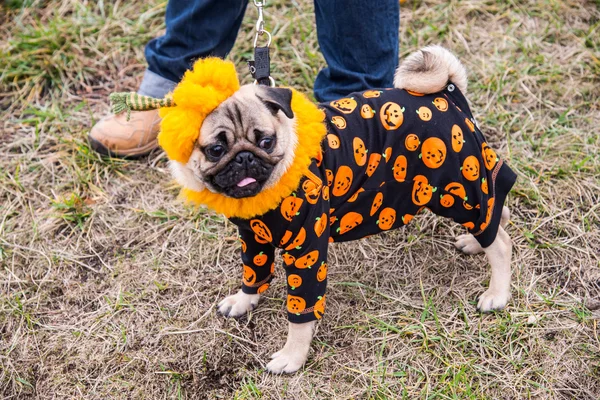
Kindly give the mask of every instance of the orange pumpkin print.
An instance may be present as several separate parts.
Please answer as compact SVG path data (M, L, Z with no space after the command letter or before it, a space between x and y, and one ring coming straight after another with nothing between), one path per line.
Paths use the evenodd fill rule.
M293 234L291 231L287 230L286 231L283 236L281 240L280 241L280 246L282 246L287 243L291 239Z
M339 116L333 116L331 122L339 129L345 129L347 125L346 121L343 117Z
M243 281L245 285L249 286L253 285L256 281L256 275L254 271L249 267L245 265L243 267Z
M317 250L313 250L307 254L297 259L294 264L296 268L303 269L309 268L309 269L317 262L319 255L319 251Z
M320 150L317 154L315 158L316 162L316 166L319 167L321 166L323 159L323 152Z
M317 274L316 276L318 281L321 282L325 280L327 276L327 264L324 262L322 262L317 272Z
M381 160L381 155L376 153L374 153L369 156L369 159L366 174L370 177L371 177L377 168Z
M381 206L383 201L383 193L379 192L378 192L375 197L372 204L370 212L370 216L373 216Z
M258 294L262 294L264 292L268 289L270 285L269 283L266 283L262 285L257 289L257 292Z
M385 158L387 164L389 161L392 155L392 149L391 147L387 147L385 150L383 157Z
M394 163L393 172L394 178L399 182L404 182L406 178L407 172L407 158L403 155L399 155L396 159Z
M262 250L260 253L253 258L253 261L256 266L262 266L266 264L267 260L267 255L263 254Z
M361 115L364 119L370 119L374 117L375 113L375 112L371 107L370 105L366 104L365 104L361 107L360 111Z
M294 290L302 285L302 279L299 275L295 274L290 274L288 277L287 281L292 290Z
M460 152L462 149L464 142L464 138L462 130L458 125L454 124L452 127L451 131L452 143L452 147L455 152Z
M304 200L293 195L284 199L281 204L280 208L282 215L286 220L291 221L293 217L297 215L300 208L304 201Z
M342 98L342 99L331 101L330 106L345 114L349 114L353 112L357 106L357 101L352 98Z
M409 214L405 214L402 218L403 223L406 225L413 219L414 215Z
M489 224L490 221L493 213L494 202L494 198L489 198L487 203L487 207L486 216L485 222L480 225L480 228L482 231L486 229Z
M340 226L337 230L340 234L344 234L351 230L355 228L363 222L363 218L362 215L356 212L349 212L343 216L340 221Z
M405 140L405 146L409 151L413 151L417 150L420 144L420 140L416 134L408 134Z
M328 220L327 216L324 212L321 217L316 218L316 221L314 227L315 232L318 238L319 237L323 234L323 233L327 227Z
M369 90L364 92L363 93L363 97L366 98L375 98L380 97L381 93L381 91L373 90Z
M475 127L472 121L467 118L465 118L465 122L471 131L471 132L475 132Z
M333 195L338 197L342 196L346 194L350 188L353 180L353 174L352 169L347 166L340 166L335 176L334 186L332 192Z
M330 216L329 220L330 222L330 226L331 226L336 222L338 218L334 216Z
M480 166L478 159L474 156L468 156L464 161L461 169L463 175L466 179L470 181L474 181L479 178Z
M429 183L428 179L422 175L418 175L414 177L412 193L412 200L414 204L419 205L424 205L428 203L431 199L434 192L438 189L432 187Z
M327 185L330 186L332 185L334 178L333 172L331 170L327 169L326 168L326 173Z
M359 188L348 200L348 202L353 202L357 200L359 194L365 191L363 188Z
M467 199L466 191L463 185L459 183L455 182L453 182L449 184L444 188L445 191L453 194L466 201Z
M322 194L323 200L328 201L330 198L329 193L330 191L329 186L324 186L322 190Z
M309 204L316 204L321 194L322 184L321 180L313 174L311 173L312 176L308 176L306 180L302 183L302 188L305 193L305 197Z
M300 249L302 244L305 242L306 238L306 230L302 227L301 227L297 235L294 239L289 245L285 247L285 250L291 250L295 248Z
M245 241L244 240L240 238L239 240L240 240L242 247L242 252L245 253L246 253L247 249L247 245Z
M274 262L271 264L270 273L273 274L275 270L275 264Z
M448 103L447 100L441 97L437 97L432 102L436 108L440 111L444 112L447 111L448 107Z
M462 225L467 228L467 229L472 230L476 227L475 226L473 222L465 222L467 223L463 223Z
M484 194L488 194L488 183L486 179L484 178L482 178L481 189Z
M440 196L440 204L444 207L448 208L453 206L455 201L453 196L450 194L445 194Z
M383 126L386 130L396 130L402 125L403 121L403 116L404 108L396 103L392 102L386 102L382 107L380 111L380 119Z
M296 261L295 257L286 252L282 256L284 263L289 266L290 265L291 265Z
M297 314L298 314L303 311L306 307L306 301L302 298L298 296L288 295L287 300L287 309L290 313Z
M432 112L431 111L428 107L422 106L416 111L418 115L421 120L426 122L431 120L432 116Z
M315 304L313 310L314 314L317 319L321 319L324 314L325 308L325 295L321 296L318 297L318 300Z
M339 138L337 135L333 134L327 134L327 138L329 146L332 149L337 149L339 148L341 143Z
M470 210L472 210L474 207L470 204L465 201L463 201L463 205L465 209ZM476 208L479 208L479 205L477 205Z
M252 230L255 234L255 238L258 242L263 244L272 242L273 238L271 233L268 227L262 221L257 219L250 220L250 226Z
M496 153L487 143L483 143L482 148L482 157L484 161L484 163L487 169L491 171L495 166L498 160L498 158Z
M415 91L407 90L405 91L413 96L421 97L425 95L423 94Z
M446 158L446 146L444 142L440 139L435 137L431 137L424 141L421 149L422 151L420 157L424 163L428 168L435 169L440 167L444 162Z
M356 136L353 140L353 146L355 162L356 162L358 166L362 166L366 164L367 158L367 150L364 144L363 140Z
M396 220L396 212L393 208L387 207L382 210L379 216L379 218L376 222L380 229L387 230L391 229Z

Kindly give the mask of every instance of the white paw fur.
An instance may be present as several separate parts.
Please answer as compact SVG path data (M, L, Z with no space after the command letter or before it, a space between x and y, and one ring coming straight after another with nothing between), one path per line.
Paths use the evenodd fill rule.
M293 373L300 369L307 360L313 335L313 331L316 321L299 324L289 322L289 331L286 343L282 350L275 353L271 356L272 360L267 365L267 370L271 373L276 374L289 373Z
M458 249L467 254L476 254L480 253L484 251L479 243L472 234L463 234L456 237L455 246Z
M504 308L508 302L511 296L511 288L510 284L511 278L511 270L510 266L512 250L512 244L510 238L503 228L499 227L498 234L494 242L484 250L491 267L491 276L488 290L483 293L479 299L477 309L481 312L488 312L494 310L500 310Z
M230 317L235 318L240 317L255 309L258 304L260 296L259 294L246 294L240 290L235 294L227 297L218 304L218 309L219 313L226 317Z
M500 310L504 309L508 302L511 296L510 291L502 290L494 290L490 288L481 295L478 302L477 309L478 311L483 313L490 312L496 310Z

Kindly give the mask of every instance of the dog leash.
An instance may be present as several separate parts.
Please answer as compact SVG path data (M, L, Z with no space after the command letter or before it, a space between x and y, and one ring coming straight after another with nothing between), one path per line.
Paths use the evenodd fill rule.
M270 57L269 53L272 36L264 27L264 21L263 8L266 4L266 0L253 0L254 4L258 10L258 18L255 26L256 32L253 44L254 50L254 60L248 61L248 65L255 84L275 87L275 80L270 74ZM171 93L167 95L162 99L156 99L148 96L144 96L134 92L111 93L109 97L112 106L112 110L115 115L126 111L126 120L129 121L131 111L144 111L166 107L176 106ZM267 42L265 46L258 46L259 36L267 35Z
M255 79L254 84L263 85L273 87L275 86L275 81L270 74L270 54L269 54L272 37L270 33L264 27L263 7L266 5L266 0L253 0L254 4L258 10L258 18L255 26L256 32L253 44L254 52L254 60L248 61L248 65L251 75ZM266 46L258 46L258 38L263 35L267 35L267 42Z

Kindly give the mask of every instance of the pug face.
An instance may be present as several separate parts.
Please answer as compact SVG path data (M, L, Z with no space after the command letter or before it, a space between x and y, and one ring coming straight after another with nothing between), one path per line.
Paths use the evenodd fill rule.
M189 160L185 165L175 161L171 161L171 170L177 181L185 187L198 191L205 189L234 198L252 197L277 183L293 161L297 140L294 117L291 107L292 92L288 89L245 85L207 116L201 127L200 135Z

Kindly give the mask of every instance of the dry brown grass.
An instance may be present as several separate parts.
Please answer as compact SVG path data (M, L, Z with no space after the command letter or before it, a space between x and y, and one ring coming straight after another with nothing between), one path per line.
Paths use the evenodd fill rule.
M143 44L161 31L165 1L91 2L80 0L29 1L30 9L0 9L0 109L2 113L0 144L0 396L4 398L158 399L163 398L336 398L521 399L600 399L600 256L600 12L598 2L569 0L491 1L408 1L403 7L401 23L402 55L426 44L441 43L455 51L470 70L470 97L474 110L489 139L520 174L509 203L514 214L508 230L514 240L513 300L505 312L482 316L474 312L475 299L486 287L489 272L483 256L463 256L453 249L451 237L461 230L433 216L422 216L406 229L345 245L332 245L327 315L320 324L307 366L293 376L272 376L263 371L269 355L283 345L285 337L284 282L280 278L250 318L238 321L222 319L214 312L217 301L238 288L240 273L234 227L221 217L188 209L174 201L176 189L169 181L164 158L158 153L138 162L104 159L90 152L84 138L95 120L107 112L106 95L116 89L135 89L144 68ZM308 91L322 63L313 26L312 1L277 2L268 9L268 24L275 32L274 74L281 82ZM249 52L255 11L250 8L232 58L240 65Z

